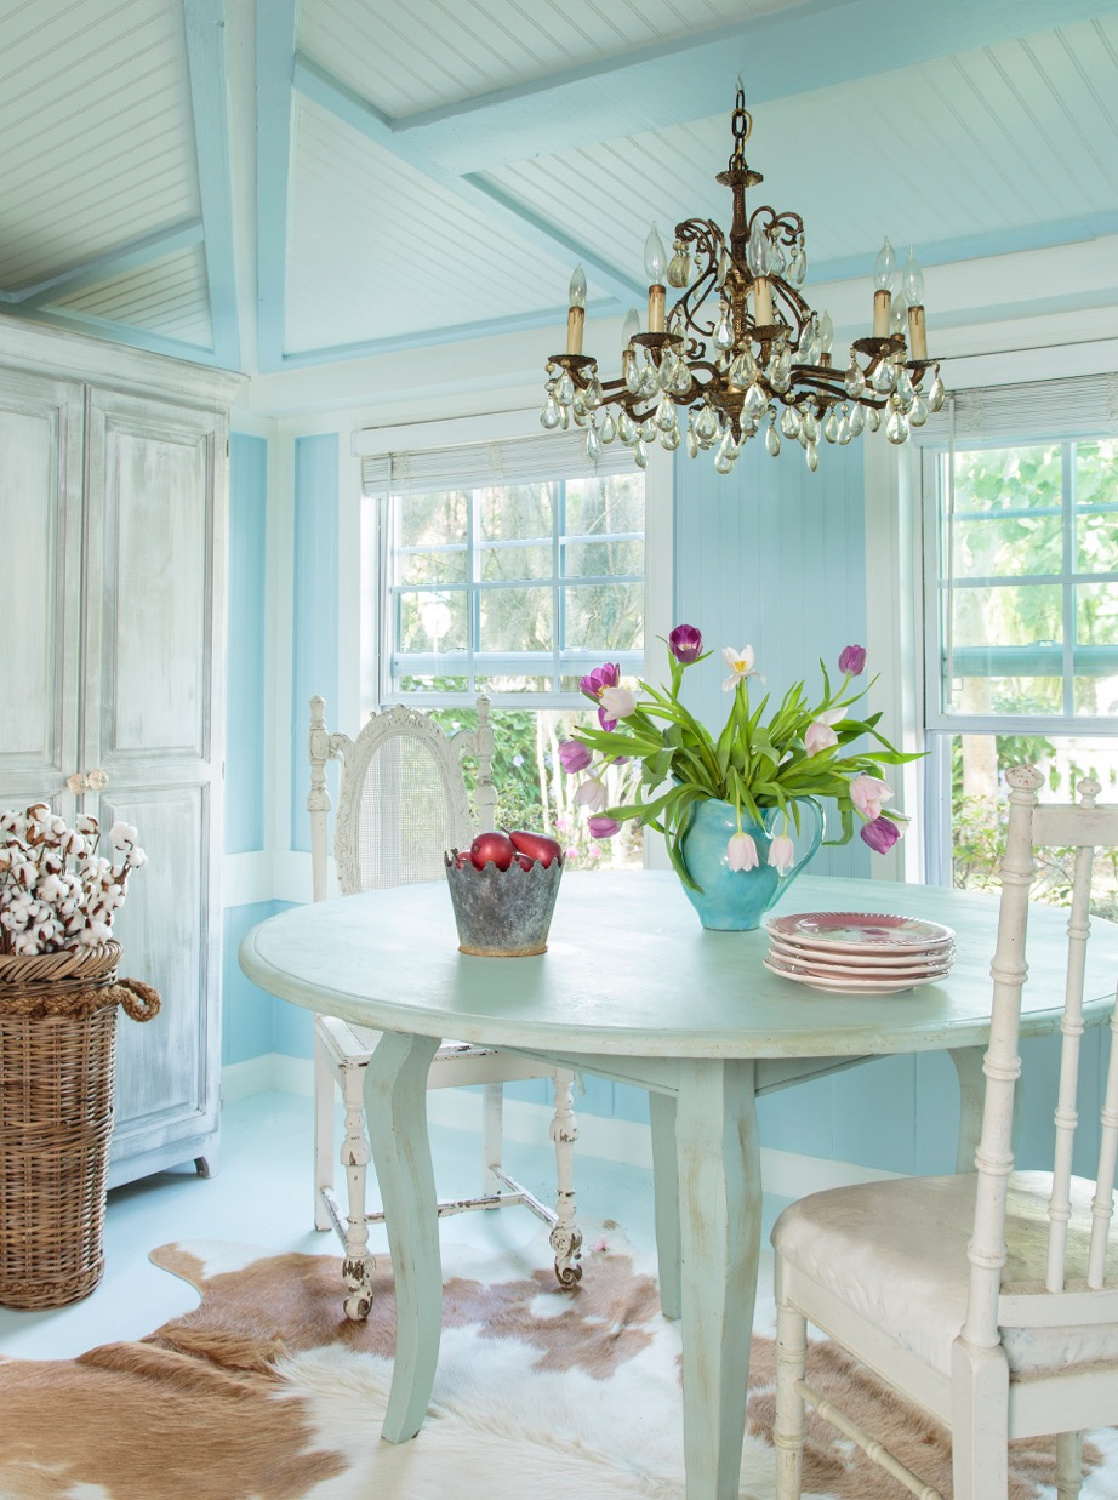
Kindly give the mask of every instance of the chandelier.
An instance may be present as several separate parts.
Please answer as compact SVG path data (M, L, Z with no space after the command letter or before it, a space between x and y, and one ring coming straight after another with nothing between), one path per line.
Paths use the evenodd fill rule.
M872 334L852 342L848 368L832 365L832 318L814 313L801 292L807 269L803 217L764 206L747 213L745 191L764 179L747 165L743 150L753 128L740 79L731 123L735 145L727 167L715 179L732 190L733 212L729 240L712 220L689 219L677 225L670 263L654 224L645 245L645 268L649 279L648 330L642 333L637 309L630 309L623 327L620 378L601 380L596 359L582 352L587 280L579 264L571 280L566 352L549 357L542 425L547 429L585 427L588 457L596 461L603 445L617 440L631 447L637 465L646 467L648 445L658 440L669 452L684 443L691 457L714 448L714 468L728 474L747 441L764 430L765 449L776 457L785 441L799 441L810 470L818 469L818 441L842 445L883 424L888 441L899 445L943 405L946 394L937 363L927 358L923 274L911 249L902 269L887 238L875 262ZM667 311L667 285L681 293ZM934 377L925 395L925 375L934 363Z

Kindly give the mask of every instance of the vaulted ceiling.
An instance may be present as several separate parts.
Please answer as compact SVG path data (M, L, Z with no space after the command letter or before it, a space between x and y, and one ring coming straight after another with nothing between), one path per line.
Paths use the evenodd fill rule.
M1118 234L1118 0L727 0L331 0L0 0L0 306L3 310L205 362L265 372L562 321L570 269L581 259L590 283L590 314L620 311L643 298L642 243L654 218L667 240L676 220L702 214L726 222L727 193L713 181L729 153L728 113L739 72L755 119L748 159L765 175L764 199L804 214L814 281L867 274L884 233L931 265Z

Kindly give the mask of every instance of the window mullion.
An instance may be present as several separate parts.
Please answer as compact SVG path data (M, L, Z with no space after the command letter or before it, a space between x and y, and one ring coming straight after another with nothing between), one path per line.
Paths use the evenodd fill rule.
M479 509L477 502L478 492L472 488L468 491L467 510L467 682L471 698L476 698L475 661L480 641L480 550L478 545Z
M1062 564L1063 570L1062 593L1063 673L1062 694L1063 712L1069 718L1074 718L1074 652L1076 636L1075 588L1073 583L1075 534L1075 443L1065 442L1061 448L1062 546Z
M566 589L562 586L565 579L566 552L562 540L566 535L567 528L566 519L567 482L565 477L558 480L553 513L553 690L558 692L560 688L560 662L566 647Z

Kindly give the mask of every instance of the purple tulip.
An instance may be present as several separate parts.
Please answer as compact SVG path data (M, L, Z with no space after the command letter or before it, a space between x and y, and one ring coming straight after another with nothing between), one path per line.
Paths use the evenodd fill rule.
M840 654L838 661L839 670L848 676L856 676L861 674L865 668L867 656L866 648L857 644L850 644L845 647Z
M599 706L598 711L598 716L600 727L605 731L609 732L615 729L618 722L616 718L610 718L603 707Z
M559 758L564 770L569 774L575 774L585 769L590 765L592 757L590 752L586 746L580 742L571 740L562 743L559 747Z
M620 824L612 818L605 816L593 816L588 821L588 829L592 838L599 839L607 839L612 837L620 831Z
M620 684L621 670L619 664L607 662L580 679L579 687L581 692L593 701L597 702L603 689L607 687L615 687Z
M860 831L861 839L875 852L883 854L889 851L901 836L900 831L893 821L883 816L879 816L873 820L864 824Z
M668 643L671 652L681 664L686 665L694 663L702 653L703 642L701 632L694 626L683 623L675 627L670 633Z

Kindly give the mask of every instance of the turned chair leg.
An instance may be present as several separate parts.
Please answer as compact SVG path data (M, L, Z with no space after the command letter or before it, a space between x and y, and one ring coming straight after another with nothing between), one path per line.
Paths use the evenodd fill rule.
M1081 1492L1083 1474L1082 1465L1083 1436L1081 1432L1061 1433L1057 1439L1057 1464L1056 1487L1057 1500L1077 1500Z
M577 1138L577 1127L572 1105L573 1072L557 1069L553 1082L555 1109L550 1134L555 1147L557 1174L557 1223L549 1239L555 1256L554 1267L556 1276L561 1286L568 1287L575 1285L582 1277L581 1255L582 1235L576 1224L573 1160L574 1145Z
M334 1072L324 1044L316 1032L314 1044L314 1228L319 1231L327 1231L333 1226L323 1198L323 1191L334 1187L334 1109L335 1087Z
M794 1306L781 1302L777 1307L776 1390L776 1411L774 1429L774 1444L776 1451L776 1500L800 1500L802 1485L802 1471L805 1424L804 1400L795 1385L804 1379L806 1356L806 1319Z
M346 1172L348 1189L348 1207L345 1257L343 1261L343 1277L350 1290L344 1302L345 1314L354 1322L366 1318L371 1306L371 1276L374 1262L368 1253L368 1232L366 1200L367 1168L371 1157L365 1126L364 1085L365 1066L342 1065L342 1091L345 1110L345 1135L340 1158Z
M484 1085L484 1137L483 1141L485 1168L483 1191L485 1196L499 1195L503 1189L503 1185L495 1170L502 1168L503 1096L503 1086L499 1082Z

